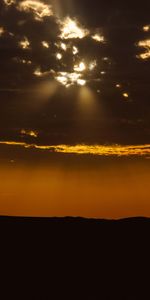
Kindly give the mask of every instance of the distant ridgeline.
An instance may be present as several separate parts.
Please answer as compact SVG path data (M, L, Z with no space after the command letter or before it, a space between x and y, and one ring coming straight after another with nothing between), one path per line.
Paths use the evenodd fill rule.
M44 299L76 299L81 300L112 299L116 300L129 299L150 299L149 278L148 272L150 268L150 245L149 241L150 227L150 219L142 218L136 218L113 221L91 219L73 218L18 218L0 217L1 246L0 248L1 266L1 293L4 292L2 299Z

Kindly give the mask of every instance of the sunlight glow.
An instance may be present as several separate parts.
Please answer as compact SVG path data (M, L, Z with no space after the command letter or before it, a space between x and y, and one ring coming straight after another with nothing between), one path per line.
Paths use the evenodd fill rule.
M88 35L89 33L89 31L88 30L81 27L81 25L79 25L75 19L70 19L72 18L68 17L64 19L64 21L60 23L61 25L61 33L60 38L65 39L78 39L76 38L82 39Z
M77 53L79 52L77 47L75 46L73 46L73 52L72 50L73 55L79 54Z
M38 67L34 72L34 75L38 77L42 76L42 73Z
M4 3L8 6L9 6L16 3L16 1L14 0L4 0Z
M143 40L144 41L141 41L137 44L141 47L148 48L150 48L150 40Z
M147 32L150 31L150 25L146 25L143 27L143 31Z
M30 60L22 59L19 57L14 57L12 60L17 63L26 64L27 65L31 65L32 63L32 61Z
M78 72L82 72L86 70L86 66L84 62L80 62L79 65L75 65L74 67L74 71Z
M143 53L138 56L138 58L141 58L142 60L146 60L150 58L150 51Z
M5 31L3 27L0 27L0 36L2 36L3 35Z
M129 94L125 92L124 94L123 92L123 97L125 98L129 98Z
M21 132L22 135L30 136L36 138L38 137L38 132L37 131L29 130L22 129Z
M86 84L86 80L82 79L78 79L77 82L78 85L84 86Z
M31 12L33 13L35 19L39 21L43 20L44 17L48 17L52 15L53 15L52 9L50 5L46 4L41 1L37 0L23 0L25 1L21 1L18 5L18 8L20 11Z
M81 75L82 74L77 73L73 72L75 73L61 72L59 72L57 76L55 78L57 81L68 88L70 86L75 84L84 85L85 80L80 79Z
M146 39L148 40L139 41L138 46L144 48L145 48L146 51L137 56L137 57L142 59L145 60L150 58L150 39Z
M24 39L19 42L19 46L23 49L29 49L30 43L28 39L26 38L28 37L24 37Z
M42 41L42 43L43 47L48 48L49 48L49 46L48 42L44 41Z
M37 67L33 73L35 76L39 77L43 77L50 74L51 73L51 69L50 71L44 71L43 73L39 67L38 68Z
M57 59L60 60L62 59L62 54L61 53L57 53L56 56Z
M65 43L61 43L61 47L65 52L67 49L67 47Z
M92 39L96 41L97 42L104 42L104 36L103 36L99 34L96 34L92 36Z
M94 61L90 63L89 67L89 71L90 69L92 72L93 68L94 70L95 68L97 65L96 60L95 59Z

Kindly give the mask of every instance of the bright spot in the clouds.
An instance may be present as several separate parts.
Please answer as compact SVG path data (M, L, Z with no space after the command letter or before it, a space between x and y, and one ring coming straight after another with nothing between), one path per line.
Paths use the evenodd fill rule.
M43 75L40 69L41 68L37 68L34 72L33 74L38 77L41 77Z
M140 47L149 48L150 48L150 39L146 40L144 40L139 42L138 44Z
M67 72L59 72L55 78L57 81L63 85L68 88L68 87L73 85L75 84L82 85L82 86L86 84L86 81L83 79L81 79L81 74L75 72L71 73Z
M28 39L26 38L28 37L24 37L24 39L19 42L19 46L23 49L29 49L30 43Z
M22 135L30 136L36 138L38 137L38 132L37 131L29 130L22 129L21 132Z
M61 84L66 86L67 84L67 77L63 75L60 74L60 75L55 78L60 84L61 82Z
M24 64L31 65L32 63L32 61L30 60L23 59L18 57L14 57L13 60L14 62Z
M88 35L89 33L89 31L81 26L82 25L79 25L77 21L68 17L67 17L60 23L61 25L61 29L60 27L61 32L60 37L63 39L77 39L77 38L81 39Z
M67 49L67 47L65 43L61 43L61 47L65 52Z
M0 36L2 36L3 35L5 31L3 27L0 27Z
M129 94L126 92L124 92L123 95L124 98L129 98Z
M110 59L108 57L104 57L103 60L104 61L108 61Z
M25 1L21 1L18 5L18 9L22 11L28 12L32 12L36 20L41 21L44 17L48 17L54 14L53 13L51 6L38 0L23 0Z
M92 36L92 39L96 41L97 42L104 42L104 36L103 36L99 34L96 34Z
M150 58L150 51L149 51L142 53L137 57L142 59L145 60Z
M78 85L84 86L86 84L86 80L82 79L78 79L77 82Z
M67 87L77 82L77 81L81 76L80 74L74 73L63 72L59 72L55 79L59 82Z
M23 58L22 62L23 64L27 64L28 65L32 64L31 60L24 60Z
M44 41L42 41L42 46L46 48L49 48L49 46L48 42Z
M146 25L143 27L143 31L147 32L150 31L150 25Z
M62 54L61 53L57 53L56 56L57 59L60 60L62 59Z
M89 71L90 69L92 72L93 68L94 70L97 64L95 59L94 61L90 63L89 67Z
M138 46L145 49L146 50L137 56L137 57L141 59L145 60L150 58L150 39L146 39L148 40L139 41Z
M77 47L75 46L73 46L73 50L72 51L73 55L79 54L77 53L79 52Z
M78 72L82 72L86 70L86 66L84 62L80 62L79 65L75 65L74 67L74 71Z
M37 67L33 73L34 75L38 77L42 77L47 76L53 73L53 70L45 71L41 71L40 67Z
M116 88L121 88L121 85L120 84L116 84Z
M16 3L16 1L14 0L4 0L4 3L9 6Z

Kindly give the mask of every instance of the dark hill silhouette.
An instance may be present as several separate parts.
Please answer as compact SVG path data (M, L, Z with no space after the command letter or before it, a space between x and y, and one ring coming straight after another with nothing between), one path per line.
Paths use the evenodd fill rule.
M0 249L1 269L1 295L4 293L1 299L42 299L63 299L92 300L99 299L106 300L110 299L119 300L123 300L150 299L150 219L144 218L135 218L119 220L117 221L75 218L23 218L1 217L0 222L1 244Z

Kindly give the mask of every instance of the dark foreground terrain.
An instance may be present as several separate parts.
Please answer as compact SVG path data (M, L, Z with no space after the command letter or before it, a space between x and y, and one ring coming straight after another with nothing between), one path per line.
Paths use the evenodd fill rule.
M132 300L137 299L150 299L150 219L139 218L127 219L116 221L94 220L89 220L77 218L54 218L50 219L30 218L14 218L0 217L0 259L1 263L0 270L1 276L0 287L1 299L34 299L71 299L83 300L108 299L120 300L128 299Z

